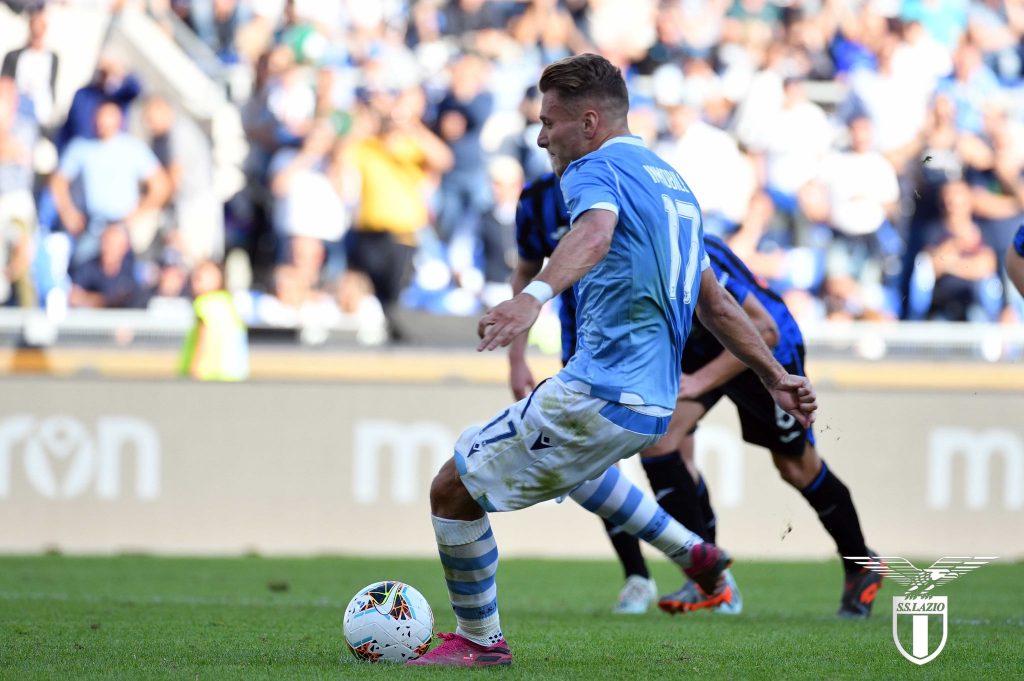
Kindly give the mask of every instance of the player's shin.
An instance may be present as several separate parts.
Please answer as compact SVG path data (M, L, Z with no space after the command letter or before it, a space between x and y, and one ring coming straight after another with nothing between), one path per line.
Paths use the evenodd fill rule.
M433 516L432 520L450 598L458 623L457 634L483 646L490 646L502 640L497 603L495 575L498 563L498 551L488 517L484 516L476 520L468 521L446 519Z
M820 472L810 484L801 490L804 497L815 510L823 526L835 540L840 556L856 556L869 555L856 511L848 488L828 467L822 460ZM843 557L845 572L858 572L859 565Z
M705 527L697 486L683 462L678 451L674 451L654 457L643 458L641 462L649 480L657 502L664 509L675 519L707 541L711 541Z
M716 543L717 519L710 500L710 493L705 480L702 475L697 482L697 494L702 514L702 518L706 533L704 536L706 540L712 543Z
M683 568L689 567L691 563L690 548L702 542L701 538L670 517L657 503L655 499L638 488L616 468L612 467L599 477L581 485L571 493L572 499L581 505L629 533L655 546Z

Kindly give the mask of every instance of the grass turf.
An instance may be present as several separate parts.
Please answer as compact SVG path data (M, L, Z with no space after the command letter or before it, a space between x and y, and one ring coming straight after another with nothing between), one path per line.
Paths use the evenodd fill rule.
M516 656L512 668L484 670L413 669L356 662L343 647L340 621L349 597L365 584L385 578L404 580L421 590L434 607L438 630L452 630L453 620L436 561L351 558L272 559L255 557L224 559L41 556L0 558L0 679L392 679L657 679L838 678L1007 679L1024 677L1024 564L988 565L941 589L950 601L949 639L939 658L920 668L903 659L892 642L891 597L902 592L890 582L883 589L869 622L838 621L834 616L840 588L839 564L740 562L734 569L745 599L745 612L737 618L703 612L671 618L655 610L639 618L609 614L622 577L613 562L503 560L497 576L504 629ZM677 588L678 573L664 562L653 561L662 591Z

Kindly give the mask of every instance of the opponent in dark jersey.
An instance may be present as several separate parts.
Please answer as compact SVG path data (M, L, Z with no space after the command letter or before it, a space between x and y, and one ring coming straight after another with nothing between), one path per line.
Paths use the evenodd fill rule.
M696 320L684 351L680 396L683 400L676 412L676 433L688 428L679 449L688 461L693 461L693 433L700 418L725 395L738 409L744 441L769 449L782 478L802 493L836 543L840 556L868 556L857 513L848 490L818 455L812 430L804 428L775 404L757 376L724 349L711 333ZM745 309L780 363L790 372L804 376L804 343L799 327L782 300L756 277L722 240L713 236L705 236L705 246L717 279ZM838 614L842 617L861 618L868 616L880 581L879 576L844 557L845 582ZM698 490L700 517L696 517L698 505L690 505L681 521L709 541L715 541L715 517L706 496L706 486L700 485ZM681 610L704 597L691 582L679 591L661 599L660 606L669 611Z
M569 214L559 187L558 178L551 172L526 185L521 194L516 211L516 236L520 263L529 263L530 270L535 266L538 271L544 260L551 255L560 240L570 229ZM574 288L570 287L559 296L560 306L559 314L561 325L562 351L563 366L575 352L576 334L576 301Z
M777 408L758 378L730 353L696 319L683 355L680 403L668 433L642 461L657 497L669 513L709 541L714 541L715 521L705 482L693 465L693 436L698 421L724 395L738 406L744 440L768 448L783 478L799 489L819 513L835 507L821 519L840 547L841 555L868 555L848 490L817 456L812 430L804 430L794 418ZM739 301L787 371L802 375L804 350L801 330L781 299L760 282L719 238L705 237L705 245L718 281ZM517 208L517 238L520 262L512 281L516 292L529 282L569 228L568 214L555 176L549 173L525 187ZM617 612L642 612L642 581L650 579L636 540L605 525L627 576ZM662 609L673 612L712 607L735 614L743 607L735 583L710 598L689 581L682 589L658 600ZM851 561L846 561L847 574L839 614L846 617L867 617L879 582L872 572L863 572ZM535 384L525 361L525 336L510 348L510 379L515 396L521 400ZM562 294L562 361L567 361L575 349L575 300L571 289ZM678 450L692 475L680 475Z

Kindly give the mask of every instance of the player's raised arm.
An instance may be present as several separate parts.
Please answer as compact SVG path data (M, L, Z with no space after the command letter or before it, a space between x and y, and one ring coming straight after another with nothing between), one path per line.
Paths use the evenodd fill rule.
M560 242L540 275L524 288L523 292L494 308L482 317L478 326L478 333L481 340L477 351L490 350L508 345L512 340L532 326L543 304L552 297L563 291L581 278L608 254L618 216L613 212L601 209L592 209L581 214L574 224L572 229Z
M722 288L709 267L702 274L697 309L698 318L715 336L725 348L741 360L757 374L777 404L806 427L812 424L817 407L815 393L809 381L804 377L788 374L783 366L776 360L747 315L730 295Z

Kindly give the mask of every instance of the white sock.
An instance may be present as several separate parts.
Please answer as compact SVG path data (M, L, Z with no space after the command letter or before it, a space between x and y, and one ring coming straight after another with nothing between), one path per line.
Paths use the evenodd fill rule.
M490 646L503 639L500 626L496 594L495 576L498 563L498 552L487 514L480 519L472 521L451 520L432 516L432 520L450 599L458 624L456 633L480 645Z
M655 546L683 568L691 565L690 550L694 545L704 543L700 537L672 518L659 506L654 498L637 487L613 465L598 478L580 485L570 495L574 501L632 535Z

